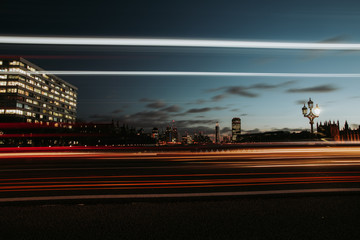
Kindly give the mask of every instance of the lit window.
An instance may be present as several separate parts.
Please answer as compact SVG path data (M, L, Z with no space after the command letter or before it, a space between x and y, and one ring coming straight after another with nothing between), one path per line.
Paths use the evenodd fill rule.
M17 93L17 88L8 88L7 91L7 93Z
M0 61L0 65L4 64L3 63L3 61Z
M6 89L4 88L0 88L0 93L6 93Z
M7 75L0 75L0 79L7 79Z
M8 64L12 65L16 66L14 65L19 65L19 62L17 61L13 61Z
M0 109L0 114L4 114L5 110L6 109Z
M17 102L16 107L21 108L23 108L23 104L19 103L18 104Z
M6 84L9 86L17 86L18 84L18 82L16 81L10 81Z
M31 71L35 72L36 70L33 68L29 66L27 66L27 70L28 69Z
M4 81L0 81L0 86L6 86L6 83L8 82Z

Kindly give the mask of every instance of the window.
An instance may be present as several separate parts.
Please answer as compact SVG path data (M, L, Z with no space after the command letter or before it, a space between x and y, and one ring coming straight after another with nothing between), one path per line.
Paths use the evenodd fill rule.
M22 110L12 109L6 109L5 112L5 114L12 114L23 115L23 111Z
M7 93L17 93L17 88L8 88L7 91Z
M8 64L11 65L15 66L19 65L19 62L17 61L13 61Z
M17 86L18 84L18 82L16 81L10 81L6 84L9 86Z

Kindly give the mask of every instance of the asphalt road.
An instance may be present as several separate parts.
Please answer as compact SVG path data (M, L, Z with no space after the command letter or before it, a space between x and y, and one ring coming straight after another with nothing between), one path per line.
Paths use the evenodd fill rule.
M147 152L101 151L27 151L9 151L0 153L0 239L163 239L357 239L360 233L360 204L360 147L353 146L343 147L287 147L260 148L215 152Z
M334 192L360 192L360 147L292 147L267 149L260 148L215 152L136 152L130 153L112 151L40 152L9 152L0 154L0 202L6 203L32 201L82 200L87 199L98 201L106 199L147 199L176 198L200 198L207 197L216 198L236 196L292 194Z

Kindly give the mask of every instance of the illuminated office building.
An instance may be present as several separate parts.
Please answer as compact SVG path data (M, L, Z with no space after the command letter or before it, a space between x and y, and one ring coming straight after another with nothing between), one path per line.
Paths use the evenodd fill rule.
M48 74L33 74L32 72L44 70L28 61L22 58L14 58L12 59L0 59L0 122L6 122L53 123L73 124L76 119L77 89L76 87L56 76Z
M232 121L232 142L236 142L240 140L241 130L241 119L239 118L233 118Z

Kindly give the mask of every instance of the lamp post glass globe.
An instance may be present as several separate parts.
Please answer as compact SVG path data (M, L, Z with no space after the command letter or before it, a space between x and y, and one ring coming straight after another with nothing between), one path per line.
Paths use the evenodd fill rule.
M307 108L305 105L305 103L303 109L302 107L302 112L305 117L307 114L308 109Z
M320 112L320 108L318 107L318 103L314 109L314 114L317 116L319 116Z
M311 110L313 107L313 100L312 102L311 98L309 98L308 105L308 106Z

